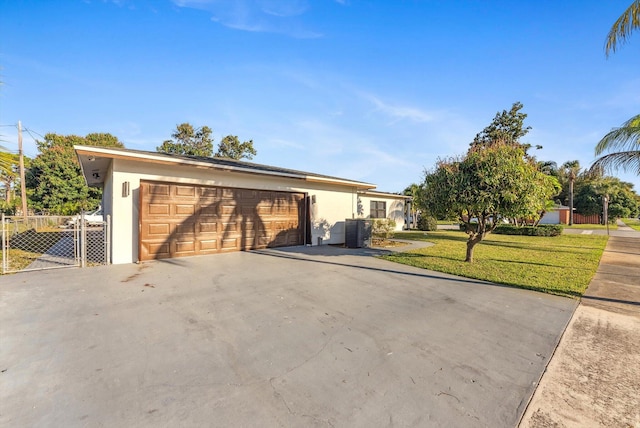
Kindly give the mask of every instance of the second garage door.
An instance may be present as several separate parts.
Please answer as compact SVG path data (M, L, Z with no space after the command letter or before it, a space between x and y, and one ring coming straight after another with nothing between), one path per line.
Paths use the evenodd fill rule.
M210 254L221 252L283 246L304 245L304 206L305 194L297 193L242 189L143 181L140 187L140 260Z

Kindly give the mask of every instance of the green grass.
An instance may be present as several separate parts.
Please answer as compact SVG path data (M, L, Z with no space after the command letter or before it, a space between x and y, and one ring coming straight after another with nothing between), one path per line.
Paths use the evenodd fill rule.
M427 234L414 232L396 233L397 238L421 240L433 242L434 246L409 252L383 256L387 260L445 273L554 294L573 297L578 297L583 294L596 271L608 237L597 235L563 235L556 237L537 237L502 235L490 235L474 248L474 263L464 263L467 235L457 231L434 231Z
M606 225L596 224L575 224L571 226L565 225L563 225L564 228L573 229L597 230L606 230L607 226ZM610 222L609 226L609 230L615 230L617 229L617 225L615 223L611 224Z
M640 231L640 219L636 218L623 218L625 219L621 219L626 225L634 229L635 230Z
M9 257L10 265L8 266L10 270L15 271L21 270L25 268L42 255L42 253L35 253L21 250L17 249L9 249ZM0 260L2 260L3 253L4 252L0 251ZM2 274L2 270L0 267L0 275Z

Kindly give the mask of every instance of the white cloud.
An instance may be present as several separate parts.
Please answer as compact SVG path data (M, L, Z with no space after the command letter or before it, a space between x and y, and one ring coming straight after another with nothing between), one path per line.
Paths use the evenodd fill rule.
M298 18L306 13L310 8L308 0L291 0L286 2L277 0L172 0L177 6L208 11L212 14L211 20L232 29L251 32L264 32L281 34L297 38L315 38L322 37L322 34L305 28Z
M415 107L396 105L384 102L379 98L370 94L362 94L362 97L370 102L375 106L377 111L384 113L394 119L393 123L402 120L409 120L415 122L431 122L435 120L435 114Z

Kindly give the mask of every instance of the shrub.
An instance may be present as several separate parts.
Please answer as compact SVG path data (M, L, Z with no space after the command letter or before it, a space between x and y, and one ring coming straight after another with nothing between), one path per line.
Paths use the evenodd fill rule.
M383 238L389 238L394 230L396 226L396 222L391 219L374 219L372 226L372 233L374 237Z
M419 230L426 231L432 231L437 230L437 221L434 217L430 216L421 216L418 220L417 227Z
M16 214L17 206L15 200L11 202L13 203L8 203L5 201L0 201L0 213L3 213L8 216L13 216Z
M563 227L560 225L549 225L527 226L517 226L509 224L504 224L498 226L493 233L497 234L512 235L535 236L558 236L562 234Z

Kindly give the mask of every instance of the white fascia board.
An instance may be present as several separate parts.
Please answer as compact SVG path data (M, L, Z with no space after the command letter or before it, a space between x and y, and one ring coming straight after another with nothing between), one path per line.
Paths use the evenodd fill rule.
M128 152L101 147L76 145L74 147L77 154L89 154L102 155L106 157L119 158L136 159L154 163L158 163L193 166L203 168L223 170L224 171L292 178L307 181L326 183L350 186L359 189L374 189L376 186L372 184L336 178L332 178L313 175L299 174L284 172L268 171L264 170L225 165L217 165L202 161L173 158L169 156L160 154Z

